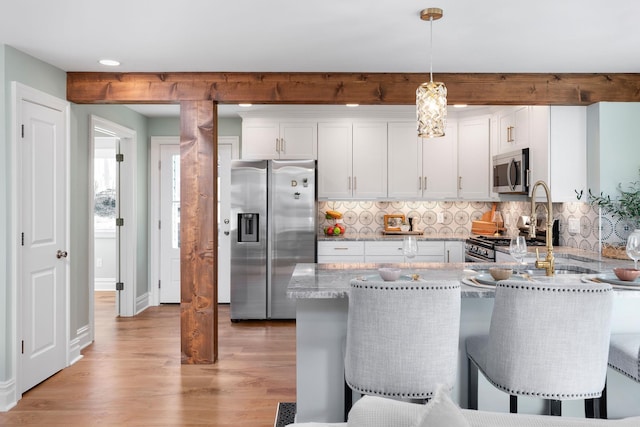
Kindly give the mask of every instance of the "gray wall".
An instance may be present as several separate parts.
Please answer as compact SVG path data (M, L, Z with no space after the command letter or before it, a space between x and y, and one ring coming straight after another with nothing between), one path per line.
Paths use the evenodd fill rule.
M6 381L10 376L9 356L11 347L8 341L11 314L10 305L11 298L8 292L9 275L8 262L9 246L8 237L9 215L8 178L10 163L9 142L9 130L6 124L6 102L7 104L5 77L5 45L0 44L0 163L0 177L0 201L5 202L0 204L0 243L0 263L0 381Z

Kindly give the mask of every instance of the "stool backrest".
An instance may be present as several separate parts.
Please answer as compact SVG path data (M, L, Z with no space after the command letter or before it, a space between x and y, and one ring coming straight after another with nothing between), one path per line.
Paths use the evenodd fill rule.
M345 356L345 378L348 385L359 393L401 398L420 399L431 398L438 384L451 389L454 385L458 361L460 313L460 285L458 281L399 281L391 282L351 280L350 287L347 336Z
M565 283L536 283L517 281L504 281L497 284L487 351L487 373L498 387L542 398L562 400L581 399L599 396L605 384L611 323L613 294L610 284Z

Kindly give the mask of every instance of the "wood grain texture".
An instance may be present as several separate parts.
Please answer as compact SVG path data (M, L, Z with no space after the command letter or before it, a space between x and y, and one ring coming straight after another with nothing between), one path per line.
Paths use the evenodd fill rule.
M181 304L181 336L182 362L186 364L215 363L217 356L217 267L217 175L217 105L209 101L186 101L181 103L180 178L181 205L180 210Z
M335 104L356 103L372 105L409 105L415 103L415 91L419 84L427 80L427 73L139 73L106 73L68 72L67 77L67 100L77 103L175 103L187 100L208 100L221 103L294 104ZM434 75L434 80L444 82L447 86L449 104L464 103L475 105L587 105L601 101L632 102L640 101L640 73L600 74L523 73L519 74L489 73L442 73Z
M14 408L7 412L0 412L0 425L4 427L29 426L71 427L76 426L119 426L136 427L163 426L272 427L278 402L296 400L295 347L295 323L291 321L251 321L230 323L229 305L220 305L218 312L221 356L215 365L182 365L178 348L180 341L180 308L178 304L167 304L149 308L136 317L115 318L115 292L96 292L95 319L95 342L84 350L82 359L27 392Z

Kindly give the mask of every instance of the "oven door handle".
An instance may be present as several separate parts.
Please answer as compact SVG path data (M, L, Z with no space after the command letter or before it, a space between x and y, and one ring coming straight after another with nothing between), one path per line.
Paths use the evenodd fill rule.
M468 253L465 253L465 262L487 262L485 263L496 262L493 260L487 259L479 257L476 256Z

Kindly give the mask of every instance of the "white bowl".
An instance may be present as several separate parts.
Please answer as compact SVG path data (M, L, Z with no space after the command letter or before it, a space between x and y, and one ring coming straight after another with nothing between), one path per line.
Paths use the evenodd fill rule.
M378 271L380 275L384 281L393 281L397 280L400 276L401 270L398 268L379 268Z

